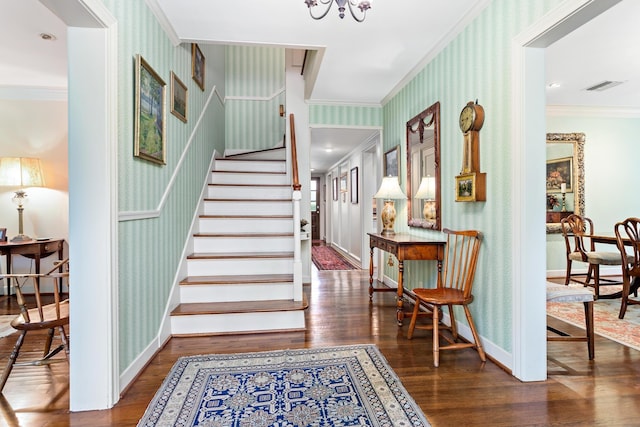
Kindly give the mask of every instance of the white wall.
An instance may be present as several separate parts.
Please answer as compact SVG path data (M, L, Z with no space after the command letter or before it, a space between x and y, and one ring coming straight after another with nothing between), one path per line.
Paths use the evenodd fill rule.
M24 233L32 237L50 237L63 238L68 241L68 168L67 151L68 137L67 124L68 120L66 94L63 99L51 100L51 94L42 92L41 99L33 99L33 91L28 98L22 98L19 90L13 89L10 94L0 91L0 157L36 157L41 159L45 183L45 187L27 189L28 201L24 208L23 219ZM9 239L18 233L18 215L15 204L11 200L17 187L0 187L0 228L6 228ZM14 272L29 271L32 266L32 261L22 257L13 257ZM52 264L54 256L41 262L42 270ZM5 260L2 258L1 269L5 270Z
M615 223L631 216L640 216L640 199L633 196L633 189L640 180L640 170L637 166L637 161L640 156L640 147L637 136L640 131L640 112L632 112L620 115L619 109L615 112L605 110L590 114L577 111L547 115L547 133L563 133L580 132L585 133L585 215L593 220L595 232L612 235ZM561 234L549 234L547 238L547 268L548 274L564 276L566 269L566 261L564 243ZM615 246L605 245L602 250L616 251Z

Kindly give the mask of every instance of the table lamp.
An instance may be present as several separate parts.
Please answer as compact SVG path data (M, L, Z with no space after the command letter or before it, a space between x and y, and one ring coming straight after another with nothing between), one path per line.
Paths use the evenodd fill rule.
M33 240L28 236L23 233L23 217L24 205L28 201L24 187L32 187L43 186L44 183L40 160L36 158L2 157L0 160L0 186L6 186L19 187L12 200L17 206L19 222L18 234L10 240L13 242L19 242Z
M428 175L422 178L421 182L417 191L414 197L417 199L425 199L423 211L423 215L426 220L433 221L436 219L435 198L435 177Z
M381 213L383 228L382 235L394 235L394 224L396 216L396 212L393 199L406 199L406 196L400 187L398 177L396 176L384 177L378 192L373 197L377 199L384 199L384 206Z

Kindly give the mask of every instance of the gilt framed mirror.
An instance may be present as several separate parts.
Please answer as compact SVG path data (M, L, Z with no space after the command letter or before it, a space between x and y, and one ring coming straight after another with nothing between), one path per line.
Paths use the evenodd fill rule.
M546 140L546 229L547 233L561 233L561 219L573 213L580 215L585 215L585 196L584 146L586 138L584 133L546 133Z
M441 230L441 201L440 180L440 104L436 102L406 123L407 170L408 226L436 230Z

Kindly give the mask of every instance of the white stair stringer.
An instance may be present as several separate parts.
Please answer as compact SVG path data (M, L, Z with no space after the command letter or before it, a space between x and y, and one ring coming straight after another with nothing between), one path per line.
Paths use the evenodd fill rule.
M292 191L283 154L269 153L266 161L258 154L246 159L239 156L228 159L216 159L208 183L192 240L193 252L185 259L187 276L179 283L180 304L171 313L171 333L175 336L205 335L305 330L304 312L307 302L295 285L294 275L299 273L294 263L295 239Z

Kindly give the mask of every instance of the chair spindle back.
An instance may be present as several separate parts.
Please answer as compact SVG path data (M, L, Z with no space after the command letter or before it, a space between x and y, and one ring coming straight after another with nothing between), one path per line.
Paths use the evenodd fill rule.
M443 268L438 287L460 289L466 298L471 296L481 239L481 233L475 230L455 231L443 228L443 232L447 234L447 242L445 258L443 262Z

